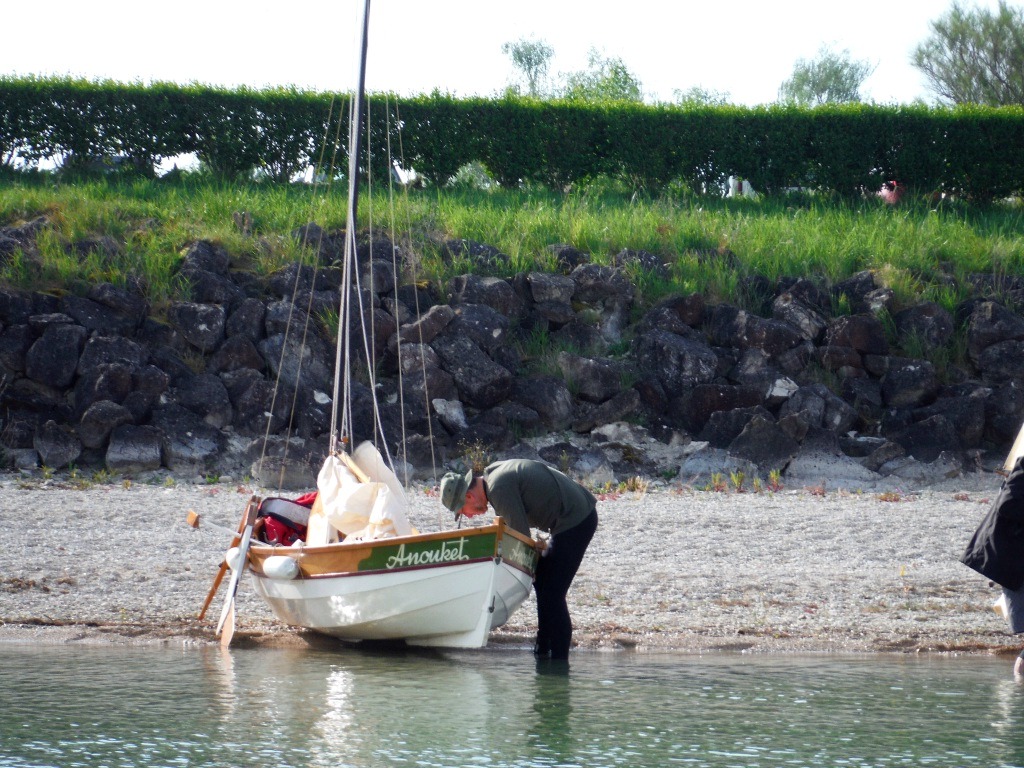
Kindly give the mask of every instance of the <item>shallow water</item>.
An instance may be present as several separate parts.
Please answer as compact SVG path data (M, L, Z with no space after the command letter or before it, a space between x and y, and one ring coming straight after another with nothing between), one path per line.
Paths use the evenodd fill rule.
M577 653L568 668L534 662L529 652L496 649L474 652L346 650L245 650L85 647L0 645L0 767L303 766L330 768L389 766L674 766L1024 766L1024 685L1011 679L1011 660L977 657L670 655Z

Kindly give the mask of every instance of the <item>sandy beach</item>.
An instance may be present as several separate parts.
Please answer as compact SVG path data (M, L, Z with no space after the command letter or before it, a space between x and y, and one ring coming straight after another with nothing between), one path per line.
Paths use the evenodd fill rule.
M1000 591L957 560L999 488L1000 477L991 474L951 483L947 489L879 494L806 488L757 493L717 493L669 484L600 498L600 526L569 597L578 649L643 652L869 652L1015 653L1023 643L991 608ZM209 644L213 634L225 591L222 587L203 623L196 618L249 495L258 489L230 482L207 484L186 482L89 484L66 478L42 479L0 475L2 558L0 562L0 642ZM321 644L319 636L278 623L244 580L238 594L238 621L234 644L238 647ZM410 492L411 520L423 532L447 526L451 519L432 489L421 485ZM532 597L506 626L492 633L491 646L529 646L536 626ZM199 512L205 524L198 531L185 524L188 510Z

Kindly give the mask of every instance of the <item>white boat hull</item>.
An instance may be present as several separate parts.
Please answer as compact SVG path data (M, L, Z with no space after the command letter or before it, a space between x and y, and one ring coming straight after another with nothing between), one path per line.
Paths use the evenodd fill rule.
M498 527L496 548L494 525L486 537L469 530L436 535L394 538L363 545L338 544L288 551L293 548L254 547L252 576L255 589L280 621L350 641L375 640L403 640L410 645L469 648L486 646L490 630L503 625L530 595L535 556L527 538L509 531L502 522ZM271 557L283 555L296 558L300 573L294 578L271 578L262 566ZM354 550L356 567L338 559ZM485 554L479 547L490 547Z
M298 581L281 581L253 575L256 590L266 601L277 618L290 625L303 627L346 640L405 640L408 644L444 647L484 647L491 630L503 624L530 594L531 580L527 574L491 560L464 565L448 566L389 574L350 575Z

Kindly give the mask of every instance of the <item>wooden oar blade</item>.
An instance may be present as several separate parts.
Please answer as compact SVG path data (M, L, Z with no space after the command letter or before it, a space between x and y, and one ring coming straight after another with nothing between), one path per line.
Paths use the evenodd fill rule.
M235 616L234 601L230 600L230 609L222 628L221 633L220 646L225 649L229 647L231 641L235 630Z
M255 513L259 505L259 499L255 495L250 498L237 529L232 537L230 546L236 546L239 542L243 529L250 520L255 518ZM198 621L203 620L210 605L223 580L228 567L225 560L220 566L217 574L198 615ZM187 523L192 527L198 529L201 519L200 515L193 510L189 510L186 517Z
M215 634L221 635L221 645L227 647L234 633L235 613L234 603L240 579L247 566L247 557L256 518L256 505L251 502L246 511L245 524L240 542L238 547L236 567L233 569L226 599ZM222 634L225 626L230 620L230 628L229 632Z

